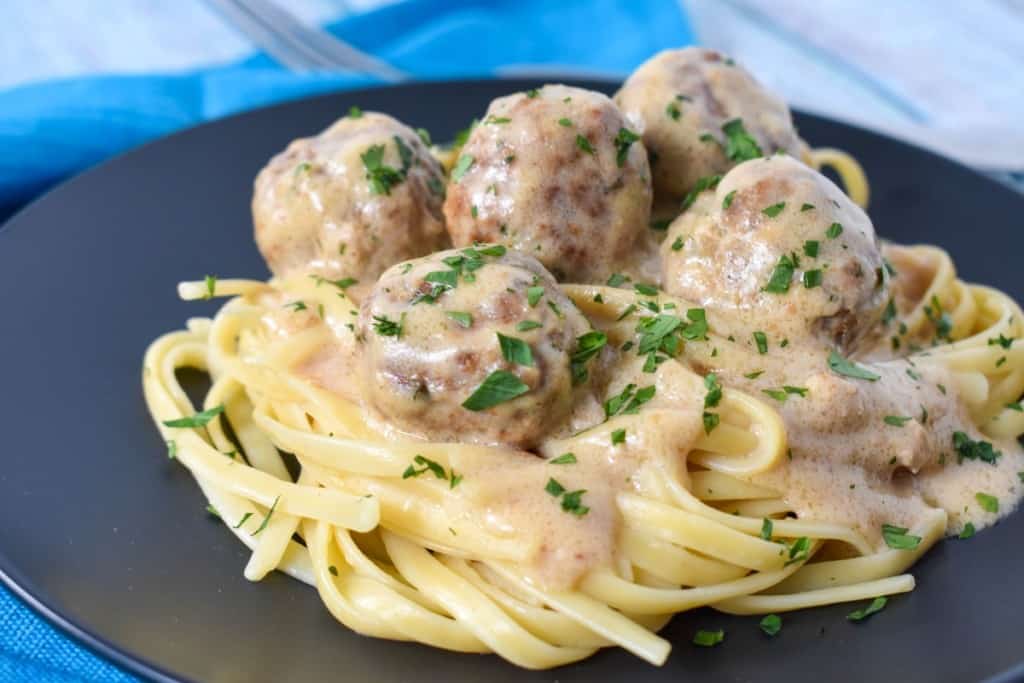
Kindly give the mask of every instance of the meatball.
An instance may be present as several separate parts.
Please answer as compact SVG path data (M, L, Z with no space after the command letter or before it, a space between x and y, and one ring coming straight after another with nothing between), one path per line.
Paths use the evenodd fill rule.
M270 270L279 277L295 272L315 273L330 279L353 278L369 284L392 264L446 247L448 242L443 223L442 205L444 190L443 171L414 131L387 115L367 112L357 117L344 117L315 137L296 140L267 164L257 176L252 204L256 242Z
M559 288L553 277L532 257L491 245L437 253L410 263L396 265L383 274L361 305L357 328L364 346L362 402L372 414L405 434L436 441L456 441L530 448L566 420L572 407L574 393L570 360L578 337L589 331L589 323ZM481 407L479 387L494 380L496 371L514 389L495 405Z
M691 191L702 177L724 173L738 161L779 151L799 156L806 147L794 129L789 110L784 102L767 91L745 70L716 51L692 47L683 49L662 51L640 66L627 80L614 99L626 116L642 121L644 142L650 155L654 189L658 196L667 195L678 199Z
M827 342L850 352L878 320L888 299L889 281L873 226L865 213L826 177L790 157L780 155L744 162L725 175L715 190L702 192L692 207L672 223L661 250L665 290L709 309L719 329L749 340L753 331L764 331L773 345L787 339L794 344Z
M499 242L535 257L561 280L592 281L604 279L626 258L637 236L648 227L652 195L649 169L643 145L613 102L601 93L559 85L550 86L493 100L483 121L473 129L454 168L444 208L448 229L456 246L466 246L478 241Z

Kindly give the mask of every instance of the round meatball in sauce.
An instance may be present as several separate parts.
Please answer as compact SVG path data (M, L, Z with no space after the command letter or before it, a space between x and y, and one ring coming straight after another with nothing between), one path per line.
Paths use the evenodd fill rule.
M635 129L607 96L596 92L559 85L548 85L538 90L506 96L492 102L484 119L473 129L453 169L444 208L449 231L456 246L466 246L478 241L500 242L536 258L560 279L579 282L600 280L621 267L638 236L648 229L652 195L647 157Z
M767 91L744 69L714 50L691 47L661 52L640 66L627 80L614 99L626 116L642 121L644 142L650 156L655 194L681 198L692 190L702 177L724 173L738 161L779 151L799 156L805 147L794 129L789 109L784 102Z
M573 406L573 386L570 360L577 338L589 330L589 323L559 288L553 277L533 258L495 245L440 252L387 270L362 303L357 327L364 347L362 400L373 417L405 434L432 440L506 445L525 449L533 446L567 419Z
M282 277L296 272L318 274L329 279L352 278L369 285L390 265L446 247L448 243L443 221L442 206L444 190L443 171L414 131L387 115L367 112L356 117L344 117L315 137L296 140L267 164L257 176L252 204L256 242L272 273Z
M744 162L725 175L715 190L702 192L692 207L673 222L661 248L665 290L709 309L719 330L749 341L753 332L763 332L772 346L783 342L834 345L851 352L879 319L888 300L888 279L874 229L866 214L826 177L790 157L780 155Z

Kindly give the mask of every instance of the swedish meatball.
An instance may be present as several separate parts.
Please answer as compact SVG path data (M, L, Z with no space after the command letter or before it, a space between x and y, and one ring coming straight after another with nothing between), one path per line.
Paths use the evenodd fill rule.
M361 305L358 327L365 349L363 402L370 412L406 434L438 441L455 441L529 448L567 418L574 402L570 360L577 338L588 331L589 323L561 291L552 276L533 258L496 245L440 252L387 270ZM495 405L483 408L468 400L496 371L520 387Z
M693 206L673 222L661 250L665 290L720 313L719 327L747 340L755 329L764 332L774 341L829 343L849 351L877 321L888 298L889 282L875 233L868 216L824 176L790 157L778 155L739 164L723 178L714 191L703 191Z
M414 131L387 115L367 112L358 117L344 117L315 137L296 140L267 164L256 177L252 208L257 246L273 274L280 276L295 272L311 272L331 279L353 278L369 284L392 264L443 248L448 244L442 216L443 172Z
M789 110L784 102L767 91L745 70L716 51L692 47L683 49L662 51L640 66L627 80L614 99L627 116L642 121L644 141L650 156L655 194L680 198L692 190L700 178L723 173L755 151L741 130L755 142L761 154L768 155L780 150L798 156L806 147L795 132Z
M466 246L478 241L501 242L536 258L562 280L591 281L606 278L626 257L637 236L648 227L651 202L649 168L643 147L614 103L603 94L560 85L549 85L537 90L493 100L483 121L473 129L454 168L444 209L450 234L456 246Z

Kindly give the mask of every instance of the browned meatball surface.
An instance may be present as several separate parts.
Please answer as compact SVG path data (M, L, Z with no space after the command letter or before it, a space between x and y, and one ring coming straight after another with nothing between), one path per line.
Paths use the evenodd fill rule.
M295 140L285 151L275 156L257 176L252 204L256 242L271 271L279 276L295 272L316 273L331 279L354 278L368 285L392 264L446 247L448 242L443 222L442 207L444 189L443 171L414 131L387 115L367 112L360 116L343 118L315 137Z
M578 338L589 330L590 324L561 291L556 282L536 259L495 245L441 252L393 267L384 273L362 304L357 327L364 346L364 402L371 414L405 434L432 440L532 447L567 418L574 402L570 358ZM497 371L507 384L520 385L517 394L484 409L467 402Z
M789 109L783 101L767 91L744 69L714 50L691 47L661 52L640 66L627 80L614 99L627 117L642 122L644 143L650 156L654 188L657 194L680 198L687 194L702 177L723 173L736 163L750 157L753 150L746 142L755 142L759 155L769 155L781 150L798 157L805 146L794 129Z
M456 246L467 246L477 241L503 243L537 259L560 279L577 282L602 280L628 259L631 247L648 224L652 197L647 158L641 141L613 102L601 93L558 85L548 85L540 89L493 100L483 120L472 131L453 170L444 209L449 231Z
M773 346L787 339L790 343L835 344L849 351L878 320L888 299L889 282L875 233L869 217L826 177L790 157L778 155L744 162L726 174L715 190L702 192L693 206L674 221L661 248L665 290L706 307L719 328L747 340L754 331L764 332Z

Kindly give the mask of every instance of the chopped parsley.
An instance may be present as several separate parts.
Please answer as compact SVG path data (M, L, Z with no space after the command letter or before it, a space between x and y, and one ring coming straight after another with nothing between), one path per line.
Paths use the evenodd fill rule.
M974 536L976 531L974 526L972 522L967 522L958 536L959 539L966 539L970 538Z
M453 489L463 480L463 476L456 474L453 468L449 474L445 470L443 466L439 463L417 453L414 458L412 463L404 471L402 475L402 479L415 478L429 471L438 479L449 481L449 488ZM420 465L418 470L416 465Z
M458 159L451 172L451 177L454 182L459 182L465 174L473 165L475 160L472 155L462 154Z
M672 221L669 219L663 219L659 220L651 220L649 223L649 228L653 230L660 231L666 231L671 223Z
M736 193L736 190L733 190L726 194L723 200L722 205L722 209L728 209L731 205Z
M402 333L406 314L403 312L398 322L393 321L385 316L373 316L373 326L378 335L383 336L392 336L396 338L400 338Z
M647 296L658 296L658 289L652 285L641 283L635 283L634 288L638 293Z
M677 236L673 242L670 247L672 251L679 251L683 248L684 244L684 240L682 236Z
M751 380L757 379L759 377L764 373L764 370L757 370L752 372L744 374L744 377Z
M384 164L383 159L385 149L384 145L373 145L360 155L366 172L365 176L369 183L372 195L390 195L390 189L404 180L403 172Z
M525 320L519 322L516 327L517 331L523 332L535 329L542 327L542 324L539 322L531 320Z
M624 443L626 439L626 430L621 428L615 430L611 432L611 441L612 445L618 445Z
M678 121L680 117L681 112L678 106L674 100L667 105L665 111L669 118Z
M530 388L514 374L503 370L498 370L491 373L461 405L465 408L474 412L481 411L511 400L528 392Z
M1006 408L1018 412L1024 412L1024 408L1019 401L1011 403L1004 404Z
M588 154L593 155L595 154L595 151L591 144L587 138L581 134L576 134L576 145L579 149Z
M567 490L558 481L553 478L550 478L545 487L545 491L555 497L559 497Z
M783 566L786 566L806 560L809 556L810 542L808 537L800 537L791 544L789 548L788 555L788 559Z
M416 133L424 145L428 146L428 147L432 145L432 141L431 136L428 130L421 127L416 129Z
M988 345L998 345L1005 349L1009 349L1012 345L1016 338L1006 338L1001 332L997 338L990 338L986 341ZM212 289L211 294L212 296Z
M570 127L573 125L571 121L567 118L562 118L558 120L559 125L563 126L564 127Z
M809 289L821 286L823 278L823 272L819 269L814 269L803 272L803 283L805 288Z
M202 427L209 423L215 417L224 412L225 406L221 404L214 407L195 414L191 416L162 422L166 426L176 428L195 428ZM176 454L176 446L174 451Z
M526 96L531 99L538 97L539 93L539 90L534 88L535 89L530 89L525 92Z
M827 363L830 369L837 374L857 379L863 379L869 381L877 381L880 376L848 360L833 350L830 352Z
M617 318L616 321L620 321L624 319L637 310L637 306L631 303L627 306Z
M545 487L545 491L552 496L556 498L561 498L561 506L563 510L577 516L582 516L589 512L589 507L582 505L582 497L586 490L580 490L568 492L563 485L553 478L550 478Z
M867 607L856 610L847 615L847 619L851 621L858 622L863 620L872 615L881 611L886 606L887 600L886 596L881 596L875 598Z
M704 409L718 407L722 397L722 386L714 372L709 374L704 377L704 384L707 391L704 401Z
M786 201L782 201L764 208L762 209L762 213L767 216L771 218L777 217L784 209L786 205Z
M696 632L693 639L693 644L702 647L713 647L724 641L725 633L722 629L711 631L701 629Z
M722 126L722 130L726 137L725 154L731 161L745 161L763 156L763 152L754 138L744 128L742 119L737 118L729 121Z
M936 296L933 295L930 301L930 305L925 305L923 309L928 319L935 327L936 337L940 340L951 341L952 321L948 313L944 313L941 303Z
M566 493L562 496L561 505L563 510L577 516L583 516L589 512L589 507L582 504L582 497L586 490L578 490Z
M835 239L841 234L843 230L843 226L837 222L833 222L830 226L826 231L826 237L830 239Z
M499 117L491 115L485 119L484 123L490 125L497 125L506 124L512 121L507 117Z
M237 524L231 528L236 530L240 528L252 517L253 513L247 511L242 517Z
M794 271L797 266L797 260L793 255L783 254L780 258L772 273L768 283L762 290L766 292L780 294L784 294L788 292Z
M618 414L636 414L641 406L649 401L654 397L656 390L655 386L648 386L637 390L636 384L629 384L617 395L605 400L604 407L606 419L610 418Z
M763 633L769 636L774 636L778 634L781 629L782 621L778 615L774 614L768 614L760 620L759 626Z
M772 537L773 531L773 524L772 519L764 518L762 524L760 536L763 540L770 541Z
M296 301L284 305L285 308L292 308L293 311L296 312L307 310L306 304L302 301Z
M627 158L629 149L632 144L640 140L639 135L623 127L619 129L614 141L615 146L617 151L616 156L617 166L622 168Z
M703 411L702 418L703 426L706 434L710 434L720 423L720 418L719 414L707 411Z
M527 288L527 300L530 307L535 307L545 292L544 286L532 286Z
M893 298L890 298L883 312L881 320L883 325L887 326L896 318L897 314Z
M576 457L573 452L568 452L548 461L549 464L560 465L573 464L577 463Z
M805 255L811 258L816 258L818 254L819 244L818 240L809 240L804 242L803 251Z
M471 314L467 312L451 311L446 312L446 316L457 323L460 327L467 328L471 327L473 320L473 318Z
M206 275L204 279L205 286L206 288L206 292L203 297L205 299L211 299L215 294L217 278L216 276Z
M602 350L607 345L607 337L604 332L592 330L577 338L575 349L570 357L570 367L573 384L577 385L586 381L588 377L588 372L585 364Z
M395 143L402 161L402 166L401 173L404 178L408 171L412 164L413 153L406 143L397 135L392 137Z
M766 334L761 331L754 331L753 335L759 354L763 355L767 353L768 349L768 344Z
M348 116L350 118L357 119L363 117L363 112L360 107L356 105L353 105L349 107Z
M343 291L358 283L357 279L349 277L343 278L336 280L329 280L321 276L314 274L309 275L316 283L318 287L322 284L330 284L342 290Z
M958 465L965 460L979 460L994 465L1002 454L1000 450L995 450L990 442L980 440L976 441L971 439L967 434L961 431L956 431L953 435L953 445L957 453Z
M975 497L980 507L985 511L991 513L998 513L999 509L999 502L997 497L983 492L977 492Z
M166 440L167 451L167 455L168 459L176 459L177 455L177 445L175 441L171 440Z
M613 273L608 279L606 283L608 287L619 287L630 279L628 277L620 273Z
M497 333L498 342L504 359L510 363L522 366L531 367L535 365L530 345L521 339Z
M700 193L716 188L722 177L720 174L700 177L696 182L694 186L681 202L681 209L685 211L695 202Z
M882 524L882 536L887 546L893 549L902 550L913 550L917 548L922 540L921 537L909 534L907 528L886 524Z
M267 528L271 518L275 511L281 496L277 496L259 526L252 534L253 536L257 535Z
M790 395L797 395L803 398L807 396L809 390L806 388L787 385L784 385L782 389L764 389L762 392L774 399L781 402L785 402Z
M913 418L909 417L905 417L890 415L886 415L883 419L884 423L888 425L899 427L903 426Z
M812 204L808 203L803 203L800 209L801 212L805 212L811 210L812 210L816 207Z

